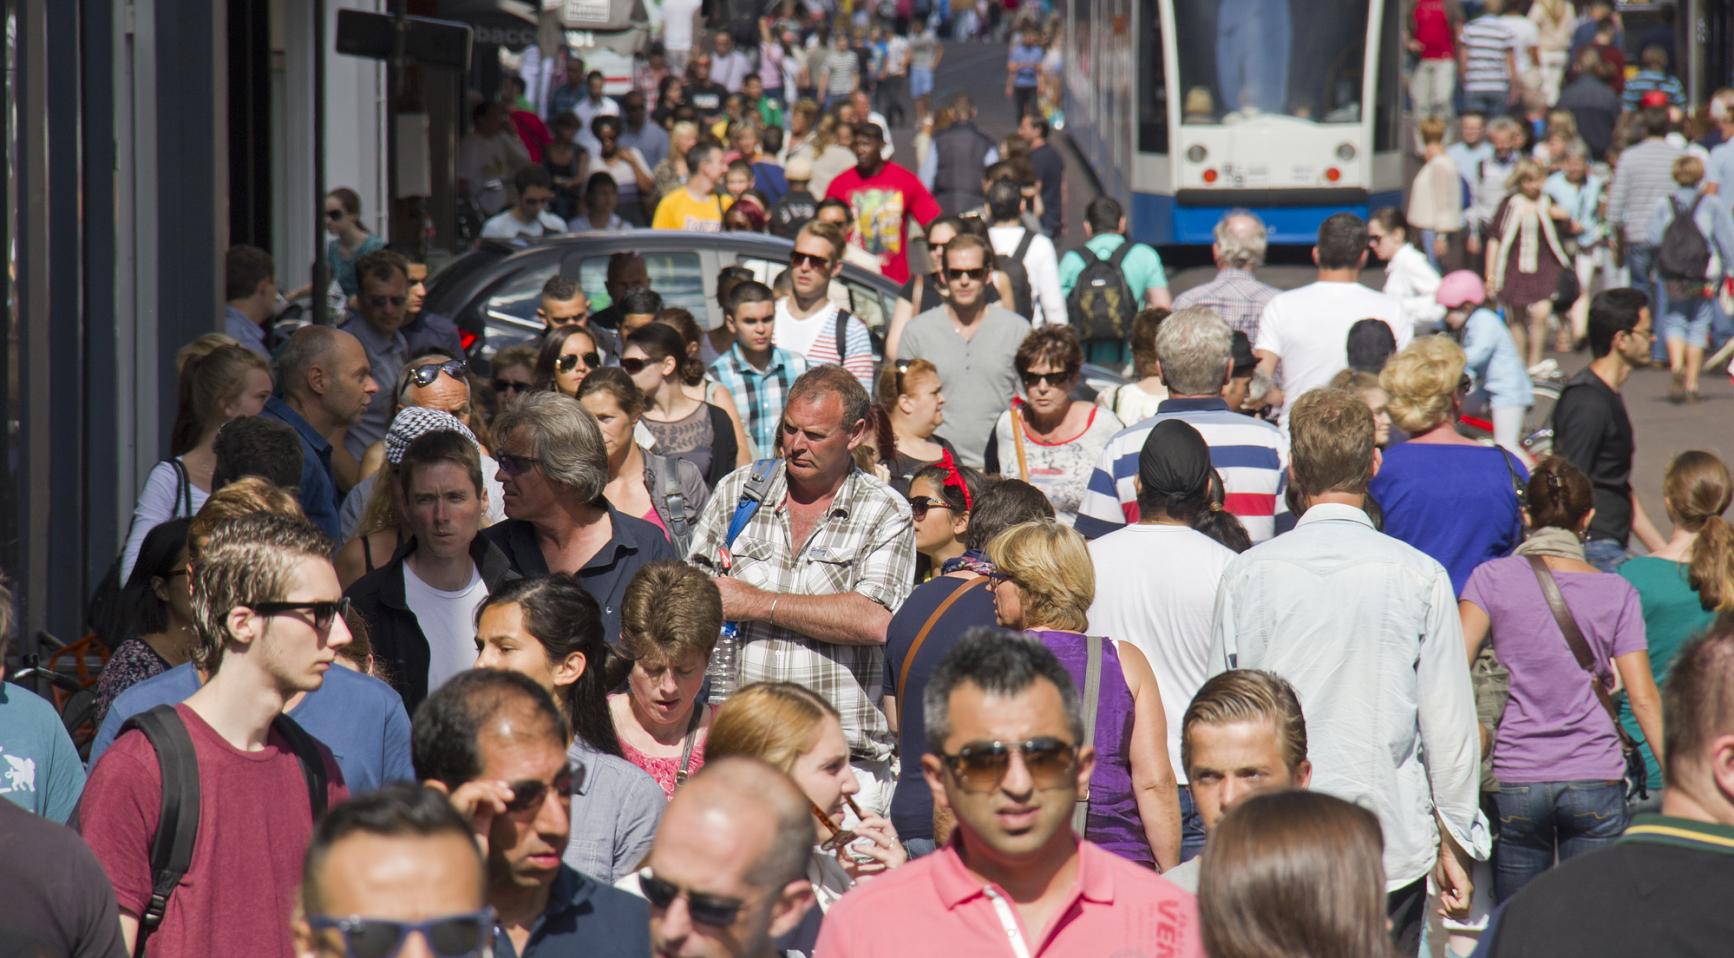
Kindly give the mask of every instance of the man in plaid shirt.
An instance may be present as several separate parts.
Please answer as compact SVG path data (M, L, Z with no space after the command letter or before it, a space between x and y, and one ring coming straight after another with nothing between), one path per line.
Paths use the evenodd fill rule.
M1263 264L1268 244L1268 234L1264 223L1252 212L1245 210L1231 210L1219 221L1214 230L1213 256L1218 272L1214 280L1176 296L1173 303L1174 312L1193 307L1209 308L1229 323L1231 329L1243 332L1255 343L1264 306L1280 291L1255 279L1253 271Z
M734 345L709 366L712 377L730 391L758 458L774 455L776 434L780 426L786 397L793 382L809 368L805 357L774 346L775 298L771 288L752 280L736 285L724 306L726 327L735 339Z
M801 376L790 390L780 427L784 456L760 506L729 548L724 540L752 468L743 467L722 480L707 504L694 535L689 560L713 573L722 595L724 616L740 625L740 684L778 680L806 686L837 707L861 789L855 800L867 814L885 815L896 776L892 760L893 738L877 703L882 695L883 647L892 612L912 589L915 557L911 512L902 497L855 466L851 452L867 438L870 397L853 376L839 365L819 365Z

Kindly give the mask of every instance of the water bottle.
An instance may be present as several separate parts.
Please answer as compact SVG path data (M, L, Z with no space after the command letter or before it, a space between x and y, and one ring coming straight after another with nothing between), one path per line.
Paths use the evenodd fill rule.
M737 689L739 678L739 624L731 621L724 623L706 668L706 682L708 689L708 702L713 706L719 706Z

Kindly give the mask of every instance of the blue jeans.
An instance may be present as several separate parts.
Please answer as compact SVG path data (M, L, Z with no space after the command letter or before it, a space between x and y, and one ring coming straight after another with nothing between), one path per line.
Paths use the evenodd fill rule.
M909 860L913 860L931 854L938 849L934 839L922 838L904 840L903 844Z
M1628 821L1623 782L1593 780L1520 784L1502 783L1494 797L1500 820L1499 838L1494 850L1494 894L1502 905L1532 880L1560 861L1611 845L1625 831Z
M1178 789L1181 818L1182 837L1180 860L1183 863L1197 857L1203 850L1205 843L1205 832L1202 820L1198 813L1190 788L1186 785L1180 785Z
M1628 560L1629 556L1625 547L1614 539L1594 539L1584 543L1585 560L1602 572L1613 573Z
M1465 112L1478 111L1490 118L1502 116L1510 112L1509 94L1505 92L1464 92L1463 97Z

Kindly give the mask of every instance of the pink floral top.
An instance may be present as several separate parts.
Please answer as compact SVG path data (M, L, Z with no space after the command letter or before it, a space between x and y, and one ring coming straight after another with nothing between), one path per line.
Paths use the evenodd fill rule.
M622 739L619 744L626 759L652 776L663 790L666 796L671 799L676 787L680 764L680 756L656 757L646 755ZM688 763L687 772L688 778L703 766L705 741L702 736L695 744Z

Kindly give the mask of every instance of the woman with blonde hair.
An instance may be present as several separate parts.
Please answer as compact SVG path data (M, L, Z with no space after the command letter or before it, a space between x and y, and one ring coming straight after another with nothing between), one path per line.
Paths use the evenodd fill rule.
M1019 524L996 535L986 547L994 569L988 576L998 624L1026 631L1054 652L1081 689L1091 687L1090 673L1095 671L1099 693L1095 701L1084 701L1086 737L1092 739L1097 759L1090 780L1083 837L1130 861L1163 871L1180 863L1180 818L1176 778L1167 753L1166 721L1156 679L1146 656L1132 643L1086 634L1088 611L1095 597L1095 574L1082 535L1052 520Z
M1364 808L1320 792L1284 790L1254 796L1237 805L1219 822L1202 855L1198 898L1204 948L1213 958L1396 958L1387 929L1382 832L1377 818Z
M1507 308L1512 334L1530 367L1541 361L1546 344L1546 334L1562 273L1572 265L1557 232L1553 200L1543 190L1548 172L1532 160L1520 159L1505 183L1508 191L1489 223L1485 257L1486 292Z
M1734 611L1734 529L1724 517L1734 495L1734 482L1726 465L1713 452L1690 449L1675 456L1666 466L1662 500L1673 529L1666 546L1647 555L1635 557L1621 565L1616 572L1636 589L1640 600L1652 674L1658 686L1666 680L1674 658L1688 639L1709 627L1720 613ZM1659 802L1663 781L1660 765L1650 753L1647 742L1640 746L1646 760L1651 806ZM1621 722L1635 738L1640 730L1631 710L1630 699L1620 698Z
M819 908L781 946L810 954L823 912L858 883L903 865L908 858L894 827L886 818L859 810L851 797L861 790L849 761L849 752L838 713L828 701L803 686L787 683L755 683L737 690L718 711L711 728L708 757L744 756L764 761L787 775L809 800L821 840L808 861L807 875L813 886Z
M1387 449L1368 491L1384 511L1384 532L1423 551L1446 567L1455 590L1460 592L1471 570L1486 560L1508 554L1523 536L1516 491L1526 477L1523 464L1506 450L1486 447L1460 434L1455 427L1471 385L1465 373L1466 357L1461 347L1446 336L1423 336L1390 358L1380 377L1393 424L1411 436L1408 441Z
M656 166L653 171L654 187L657 201L683 187L690 173L685 162L686 153L699 143L700 133L697 123L689 121L675 122L669 134L669 145L667 154Z

